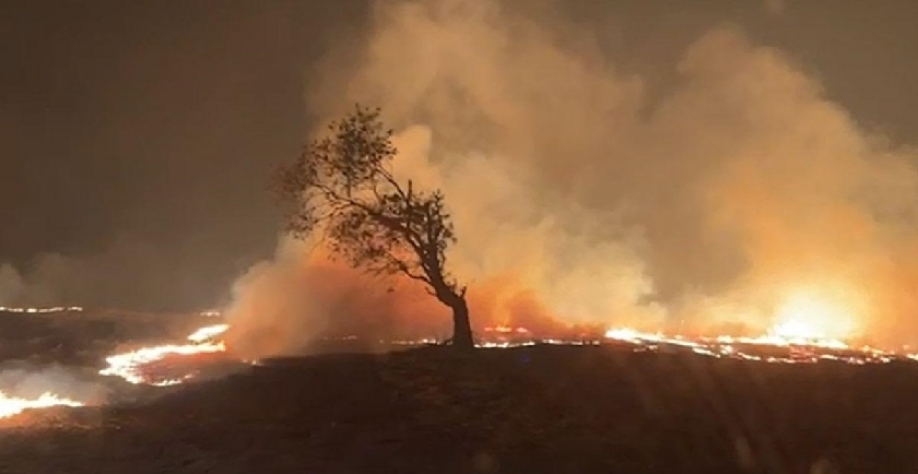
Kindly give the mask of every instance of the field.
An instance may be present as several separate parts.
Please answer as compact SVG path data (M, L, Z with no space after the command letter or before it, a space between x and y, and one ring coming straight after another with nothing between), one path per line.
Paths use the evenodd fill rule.
M154 314L107 310L92 310L66 311L43 314L20 313L0 310L0 364L9 361L36 364L57 364L69 366L97 366L120 345L140 342L180 340L195 328L208 323L208 318L193 314Z
M836 363L785 365L708 358L689 354L632 353L609 347L536 346L512 349L491 349L460 356L442 348L426 348L385 355L331 355L273 361L221 380L184 386L148 403L87 409L58 409L19 416L0 431L0 473L468 473L583 473L587 472L620 473L892 473L918 472L918 364L902 363L858 366Z

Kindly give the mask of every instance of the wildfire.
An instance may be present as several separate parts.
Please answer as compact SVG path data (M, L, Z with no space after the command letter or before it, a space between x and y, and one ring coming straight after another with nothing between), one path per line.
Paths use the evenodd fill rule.
M781 363L816 362L822 360L833 360L856 364L889 362L895 360L918 361L918 355L904 350L899 353L884 351L869 346L851 347L847 342L852 334L857 314L847 309L849 305L835 304L826 294L810 291L796 291L790 293L776 306L772 326L761 335L755 337L726 335L698 337L642 332L632 328L611 328L602 337L598 335L580 340L539 339L526 328L501 325L483 328L477 346L485 348L503 348L538 344L595 345L612 342L625 345L635 351L683 350L709 357ZM99 375L119 377L132 384L163 386L180 384L195 376L205 359L225 357L226 347L220 336L230 328L229 324L214 324L199 328L186 337L187 343L150 346L106 357L107 367L99 371ZM0 418L10 417L28 409L58 406L82 407L80 402L50 393L45 393L34 399L11 397L0 391ZM81 308L0 308L0 311L41 312L75 311ZM437 342L433 340L395 342L390 344L416 345ZM206 311L202 315L217 317L220 312Z
M855 309L859 303L849 294L837 290L837 295L828 294L827 289L799 288L786 295L775 311L775 321L767 335L800 342L850 338L855 332L856 322L859 318Z
M215 325L202 327L191 334L186 338L191 342L200 343L210 340L229 330L229 324L217 324Z
M203 327L195 331L186 338L192 343L180 345L169 344L157 346L145 347L133 351L112 355L105 359L109 365L98 373L104 376L117 376L132 384L146 384L158 386L166 386L180 384L193 376L186 374L178 378L158 379L150 375L148 368L171 357L183 357L205 354L213 354L225 352L226 348L223 341L213 342L213 339L230 328L226 323Z
M525 328L521 327L513 327L500 325L493 327L487 327L482 330L487 333L493 333L508 334L512 333L523 334L529 334L529 330Z
M583 345L598 345L612 341L629 346L635 351L684 350L709 357L781 363L810 363L822 360L833 360L855 364L882 363L897 360L918 362L918 354L903 351L899 353L883 351L869 346L851 347L841 338L827 337L839 333L852 318L840 308L810 295L798 293L785 300L775 311L775 324L761 336L745 337L726 335L690 338L679 335L643 332L630 328L611 328L603 336L577 340L537 339L527 328L500 325L483 329L478 346L484 348L502 348L542 344ZM218 338L229 329L229 324L214 324L199 328L188 335L186 344L169 344L146 347L106 357L107 367L99 371L99 375L119 377L132 384L163 386L180 384L194 377L203 359L210 357L225 357L226 345ZM26 410L59 406L80 407L83 403L51 393L45 393L34 399L11 397L0 390L0 419L14 416ZM401 341L411 345L437 342L433 340ZM824 331L825 327L833 327L835 331ZM177 376L163 376L170 372Z
M83 308L78 306L62 307L14 307L0 306L0 312L24 313L33 314L46 314L51 313L74 312L82 312Z
M133 351L109 356L106 360L109 366L99 371L99 375L120 377L132 384L146 384L158 386L165 386L179 384L190 378L192 375L183 375L177 378L161 379L150 374L150 369L170 358L223 353L225 349L224 342L213 340L230 327L223 323L199 328L187 337L190 343L181 345L171 344L141 348ZM44 393L34 399L9 396L0 389L0 419L11 417L31 409L39 409L60 406L77 407L84 406L84 403L49 392ZM21 312L42 312L38 310L30 311L26 308Z
M863 296L841 285L831 286L799 285L785 291L775 308L772 326L760 336L748 337L725 335L687 339L681 336L667 336L660 333L648 334L625 328L610 329L605 335L605 339L632 344L643 349L657 349L661 347L682 346L691 348L696 353L716 357L723 357L770 362L815 362L821 360L837 360L857 364L898 360L918 359L904 351L898 353L882 350L869 346L851 347L848 342L855 339L865 304Z
M870 346L853 347L840 340L821 337L807 327L786 322L773 327L764 335L756 337L741 337L726 335L689 339L679 335L669 336L658 333L646 333L627 328L617 328L608 330L605 334L605 339L634 346L638 350L659 350L663 348L686 348L697 354L714 357L781 363L816 362L820 360L835 360L854 364L877 363L884 363L896 360L911 360L918 361L918 354L900 353L886 351Z
M82 406L84 404L70 399L64 398L49 392L44 393L35 399L28 399L8 396L0 390L0 419L10 417L21 413L26 410L30 409L47 408L57 406L62 406L77 407Z

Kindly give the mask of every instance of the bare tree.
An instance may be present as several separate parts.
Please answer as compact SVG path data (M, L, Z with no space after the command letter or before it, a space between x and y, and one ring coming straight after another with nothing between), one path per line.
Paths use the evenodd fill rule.
M460 348L473 348L473 340L466 299L466 287L459 285L446 268L446 250L456 239L450 215L445 208L443 193L439 190L427 191L416 189L411 180L402 183L391 173L390 164L397 151L391 140L392 131L384 127L380 119L380 110L357 106L353 112L330 125L326 135L310 143L296 161L280 168L276 190L286 211L286 230L300 239L321 230L334 256L343 257L353 266L380 275L402 275L425 285L426 291L452 310L454 328L452 344Z

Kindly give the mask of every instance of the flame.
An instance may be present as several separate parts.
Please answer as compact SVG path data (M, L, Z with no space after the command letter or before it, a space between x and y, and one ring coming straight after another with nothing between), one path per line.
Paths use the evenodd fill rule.
M825 338L819 332L803 321L793 319L780 323L769 330L769 334L782 338L793 339L816 339Z
M207 326L200 328L188 336L187 339L192 342L201 343L211 339L225 332L229 329L229 324L215 324L217 325Z
M156 380L150 377L145 369L156 362L162 361L170 357L220 353L225 352L227 346L221 341L212 343L212 339L229 329L229 324L217 324L200 328L186 337L192 344L177 345L173 344L145 347L132 351L113 355L106 358L109 367L100 370L99 374L105 376L117 376L132 384L146 384L158 386L167 386L180 384L192 376L188 375L176 379Z
M882 350L871 346L852 347L848 344L838 339L814 337L811 330L791 325L772 328L767 334L755 337L743 337L723 335L690 339L679 335L669 336L658 333L645 333L629 328L615 328L606 330L604 339L633 345L636 350L658 350L663 347L686 348L697 354L714 357L720 357L776 363L789 363L816 362L820 360L834 360L854 364L877 363L885 363L897 360L909 360L918 361L918 354ZM782 331L788 336L781 335Z
M83 406L83 403L59 396L49 392L44 393L37 398L31 399L11 397L0 391L0 419L10 417L19 414L28 409L47 408L57 406L63 406L76 407Z
M0 306L0 312L24 313L35 314L60 313L65 312L82 312L83 308L79 306L61 307L62 306L54 307L14 307Z
M918 353L911 353L905 348L900 352L885 351L869 346L852 347L841 339L828 337L843 330L852 328L853 312L845 310L844 306L830 304L828 300L814 293L798 292L792 294L779 305L775 313L775 324L762 335L755 337L745 337L726 335L690 338L679 335L667 335L661 332L649 333L626 327L609 328L601 338L574 340L534 339L531 332L525 328L502 325L485 328L483 339L477 345L484 348L503 348L544 344L581 345L599 345L606 341L614 341L631 345L634 351L656 351L666 348L689 351L703 356L775 363L810 363L826 360L838 361L852 364L887 363L896 360L918 362ZM99 375L119 377L132 384L163 386L182 384L194 375L186 375L169 379L156 378L150 374L152 367L171 358L224 353L227 347L218 337L231 327L227 324L214 324L197 329L187 336L188 344L170 344L146 347L106 357L107 367L99 371ZM48 392L34 399L11 397L0 391L0 419L16 415L26 410L60 406L81 407L83 403ZM413 345L437 342L434 340L392 341L394 345L404 344ZM517 336L509 339L504 337L511 334Z
M605 334L606 339L616 340L626 342L635 343L639 343L643 341L660 341L660 335L645 333L629 328L617 328L615 329L609 329Z
M483 331L487 333L498 333L507 334L511 333L524 334L529 334L530 332L527 328L521 327L514 327L503 325L497 325L499 326L487 327L483 328Z
M806 288L797 288L790 292L778 306L775 312L775 323L769 331L767 335L797 341L837 339L849 339L855 334L855 322L859 319L856 311L857 305L851 292L836 292L832 295L827 287L822 289Z

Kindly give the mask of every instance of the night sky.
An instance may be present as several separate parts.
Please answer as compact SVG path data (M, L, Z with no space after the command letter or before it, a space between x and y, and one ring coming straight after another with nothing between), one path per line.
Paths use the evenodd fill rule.
M8 263L27 278L38 279L52 270L34 268L51 255L62 256L65 265L75 265L93 285L70 296L94 304L156 309L194 309L219 303L232 281L254 262L271 255L277 241L278 217L267 190L271 167L296 155L315 120L304 101L310 76L323 73L315 64L331 42L361 42L370 3L354 1L82 1L0 1L0 263ZM918 143L918 95L914 91L918 69L918 3L892 0L871 2L793 1L600 2L578 2L508 2L507 8L525 8L532 16L564 15L567 25L589 31L616 65L646 77L653 94L665 95L680 53L705 30L728 21L739 25L755 42L781 48L824 84L828 96L850 110L863 126L882 130L897 142Z

